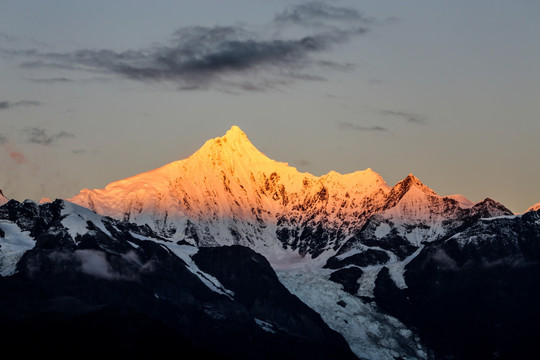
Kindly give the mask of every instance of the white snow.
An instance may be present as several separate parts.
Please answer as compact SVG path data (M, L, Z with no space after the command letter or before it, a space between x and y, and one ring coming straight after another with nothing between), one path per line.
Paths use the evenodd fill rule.
M449 195L445 197L458 201L460 207L463 208L469 208L474 206L476 204L464 196L459 194L452 194L454 195Z
M274 333L276 332L273 325L260 319L256 318L254 318L254 320L258 326L262 329L267 332Z
M500 215L502 216L498 216L486 218L482 218L479 220L486 221L492 221L502 219L512 219L517 217L521 215Z
M374 292L376 278L382 267L382 264L377 266L370 266L361 268L363 273L358 281L359 289L357 293L359 296L370 297L374 297L373 290Z
M382 223L376 228L375 233L374 233L377 239L380 239L387 235L391 230L391 228L389 224L385 223Z
M0 228L4 231L5 235L3 238L0 238L0 276L8 276L13 275L16 271L16 265L26 251L32 249L35 245L35 240L30 236L28 231L23 231L14 223L3 220L0 220Z
M132 242L128 241L127 241L133 248L138 249L139 247L140 246Z
M407 288L407 286L404 277L404 271L405 266L421 252L422 248L423 247L419 247L414 253L410 255L402 261L397 261L391 262L385 265L389 270L389 274L392 279L396 285L399 289L403 289Z
M293 270L276 272L281 282L293 293L309 306L320 314L324 321L333 329L342 334L355 354L361 359L393 360L400 356L405 359L424 359L428 356L420 343L418 338L400 322L393 317L380 313L375 305L368 303L363 303L362 300L341 290L341 285L328 281L328 271L321 269L297 269ZM346 303L345 307L339 305L339 301Z
M64 201L64 207L62 210L61 215L66 216L62 221L62 225L67 228L68 231L75 242L76 235L83 235L89 232L87 221L90 221L97 227L106 234L112 237L109 231L105 227L102 221L102 217L93 212L88 209L70 202L68 201Z

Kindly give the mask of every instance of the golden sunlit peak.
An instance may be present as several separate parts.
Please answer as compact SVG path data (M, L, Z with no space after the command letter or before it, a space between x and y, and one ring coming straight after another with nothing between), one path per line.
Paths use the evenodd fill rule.
M213 153L215 151L222 152L225 150L242 153L249 152L258 152L257 150L250 141L245 133L237 126L233 125L223 136L212 139L208 141L202 149L210 148Z
M245 140L247 140L247 136L238 126L234 125L226 132L226 134L222 137L225 139L232 141L240 139Z
M212 166L216 166L235 163L236 165L243 164L242 166L253 166L247 164L255 164L259 167L264 163L274 163L274 161L268 158L255 147L250 141L244 132L237 126L232 126L223 136L214 138L209 140L197 151L189 158L191 162L197 162L199 167L201 163L210 161Z
M237 126L233 125L223 136L212 139L207 142L212 147L219 145L218 149L221 149L222 147L233 148L243 148L243 150L247 150L245 147L250 148L254 147L245 133Z

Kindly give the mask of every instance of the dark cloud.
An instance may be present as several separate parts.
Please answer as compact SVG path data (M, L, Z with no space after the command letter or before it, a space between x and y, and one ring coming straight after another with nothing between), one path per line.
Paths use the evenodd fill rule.
M427 119L423 116L418 114L406 112L388 110L384 110L380 113L386 116L391 116L400 118L410 123L421 124L425 124Z
M22 100L22 101L13 102L7 101L0 101L0 110L5 110L17 107L21 107L36 106L42 105L42 103L37 101Z
M368 24L374 23L375 19L370 17L366 17L357 10L352 8L344 7L339 7L331 5L322 1L316 1L295 5L290 7L275 16L274 21L280 24L293 24L305 26L319 26L324 25L329 21L350 22Z
M282 33L278 31L254 32L241 25L208 27L202 26L183 27L175 31L168 42L143 49L135 49L123 51L82 49L78 51L62 53L42 52L36 49L7 51L2 49L2 54L24 58L20 66L27 68L48 68L83 71L105 74L114 74L123 78L145 82L174 82L180 90L195 90L212 88L222 90L261 91L299 80L326 80L316 69L324 68L341 71L354 69L354 64L344 64L319 58L320 54L329 53L336 45L345 44L356 36L366 33L369 20L353 9L336 7L319 2L312 2L293 7L277 15L275 20L270 26L276 28L278 22L295 22L301 25L310 19L320 22L333 20L332 25L309 28L308 35L293 37L267 37L272 33ZM35 79L36 82L49 83L70 81L66 78Z
M41 128L28 128L24 130L27 136L27 140L32 143L48 146L54 144L58 140L64 138L74 138L75 136L71 133L63 131L55 134L49 135L45 129Z
M7 138L6 135L5 135L1 133L0 134L0 145L5 144L3 143L7 142Z
M337 123L338 128L342 130L350 130L363 131L367 131L384 132L389 131L387 128L375 125L373 126L365 126L356 124L349 122L341 121Z

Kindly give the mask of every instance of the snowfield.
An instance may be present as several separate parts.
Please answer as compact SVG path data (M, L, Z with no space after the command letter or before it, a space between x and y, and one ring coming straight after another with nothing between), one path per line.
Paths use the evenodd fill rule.
M35 245L35 240L30 236L28 231L23 231L14 223L2 220L0 220L0 229L2 229L4 233L4 238L1 239L0 244L0 276L8 276L13 275L16 271L16 265L26 251L32 249Z
M297 296L305 303L320 314L324 321L333 329L342 334L349 344L353 352L361 359L393 360L400 356L405 359L428 359L427 351L421 346L418 338L398 320L390 316L378 312L376 305L371 303L365 303L359 298L343 291L340 284L334 283L328 280L330 271L324 269L310 268L275 271L280 280L288 289L292 293Z

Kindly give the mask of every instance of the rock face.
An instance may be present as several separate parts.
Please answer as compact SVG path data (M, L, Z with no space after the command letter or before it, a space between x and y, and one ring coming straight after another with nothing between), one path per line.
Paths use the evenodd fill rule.
M15 347L23 353L38 351L42 355L72 356L74 351L95 355L106 354L130 356L171 355L227 359L279 358L296 359L305 356L317 359L356 358L340 335L329 328L318 315L283 287L265 258L245 247L219 247L199 250L191 245L180 245L156 235L151 229L102 217L76 205L58 200L44 205L11 201L0 209L0 227L9 237L0 238L0 261L6 273L0 279L0 343L5 347ZM18 240L26 247L19 254L15 251ZM29 237L34 244L26 243Z
M395 316L410 327L415 328L431 349L435 350L437 358L480 359L502 359L525 358L537 352L538 324L540 320L538 279L540 279L540 213L529 212L520 216L505 216L489 219L478 219L466 229L451 236L426 245L416 257L405 266L405 280L408 288L399 289L389 275L388 269L384 268L378 275L374 292L377 305L386 312Z
M391 196L388 204L390 207L372 216L363 227L345 242L336 254L329 258L325 267L335 269L347 265L355 265L362 267L403 261L420 249L426 244L447 237L469 227L479 219L500 216L511 216L512 212L499 203L489 198L470 207L463 208L454 200L423 192L412 200L412 196L408 198L408 193L397 199ZM399 182L392 191L399 186ZM413 191L418 193L418 188Z

